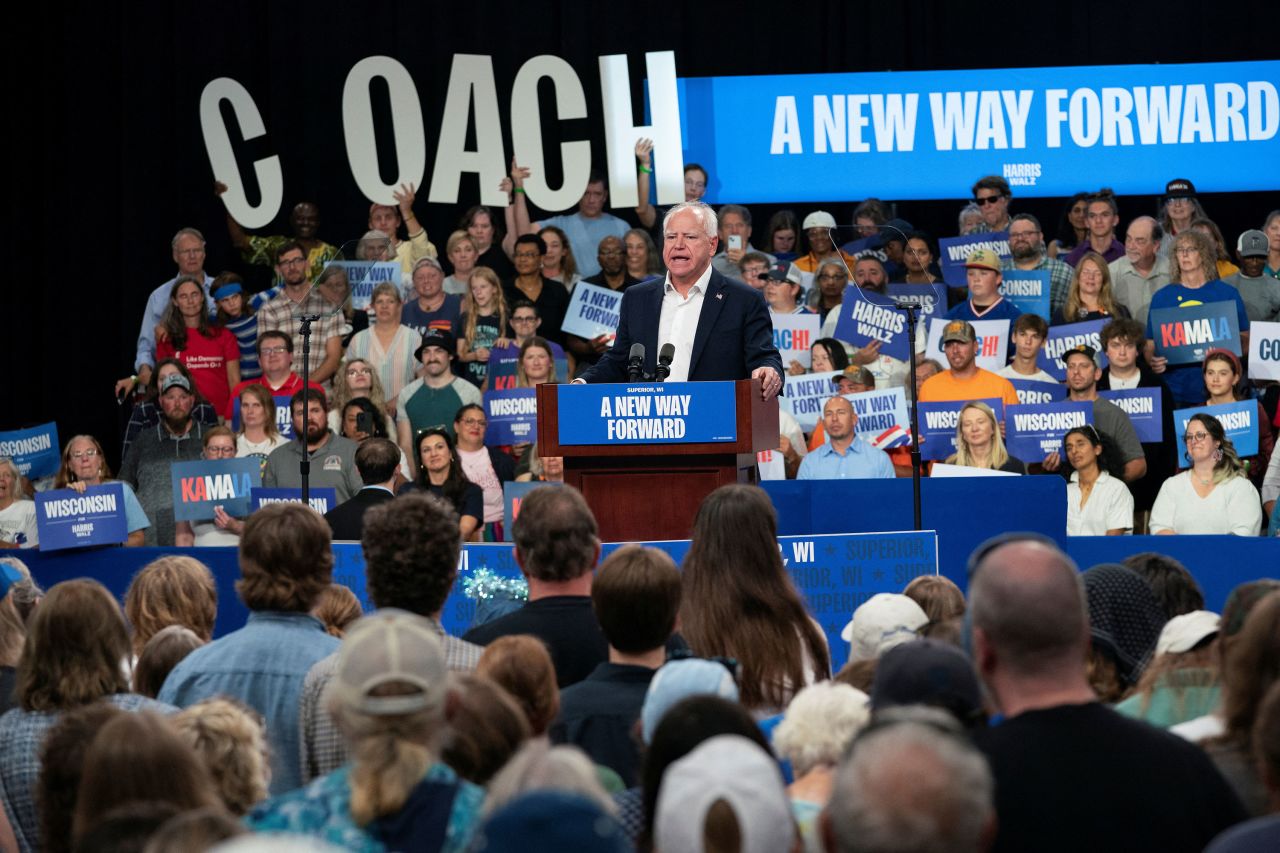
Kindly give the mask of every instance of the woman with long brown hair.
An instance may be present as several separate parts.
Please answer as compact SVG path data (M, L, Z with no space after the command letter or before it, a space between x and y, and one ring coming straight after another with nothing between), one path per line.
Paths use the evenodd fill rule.
M716 490L704 500L695 518L692 544L683 564L683 594L680 615L680 632L698 656L726 656L739 661L740 702L759 717L779 712L803 686L830 677L830 654L824 634L806 610L800 596L784 568L776 540L776 513L766 494L755 486L727 485Z

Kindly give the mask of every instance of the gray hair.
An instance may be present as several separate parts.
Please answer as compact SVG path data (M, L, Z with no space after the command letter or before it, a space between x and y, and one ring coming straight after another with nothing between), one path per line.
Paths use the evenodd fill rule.
M981 217L981 209L976 203L970 202L959 210L958 219L958 229L961 234L964 234L965 221L968 217L976 215Z
M869 697L862 691L843 683L824 681L808 686L798 693L787 708L784 718L774 731L773 741L779 757L790 761L798 778L824 764L837 765L857 734L870 720Z
M717 214L721 219L728 214L736 214L742 218L745 224L749 227L753 224L751 214L748 208L742 205L730 203L721 206Z
M992 774L983 755L960 734L948 734L949 727L924 718L912 719L922 708L882 728L870 730L856 741L851 754L838 771L827 812L836 853L897 853L901 851L932 853L981 850L994 813Z
M693 212L699 219L708 237L715 239L718 235L718 220L715 211L708 205L702 202L682 202L669 209L663 220L663 230L665 235L670 220L679 213L687 211Z
M563 745L551 746L545 738L536 738L526 742L490 780L483 810L487 816L522 794L540 790L554 790L578 794L590 800L608 814L616 814L617 810L612 798L604 789L591 759L579 747Z
M191 227L184 227L175 234L171 242L171 249L176 252L178 241L185 236L190 236L199 240L202 247L207 244L203 235L198 229Z

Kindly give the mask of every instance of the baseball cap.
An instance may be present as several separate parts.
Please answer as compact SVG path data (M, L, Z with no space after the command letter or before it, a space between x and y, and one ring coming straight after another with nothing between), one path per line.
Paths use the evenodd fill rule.
M1250 229L1242 233L1238 239L1237 252L1240 257L1267 257L1269 253L1269 241L1265 233L1255 229Z
M1165 193L1166 197L1178 197L1189 198L1196 196L1196 191L1192 182L1188 179L1181 178L1177 178L1168 182L1166 186Z
M175 372L166 376L160 381L159 392L162 396L168 390L173 387L179 387L190 393L191 391L191 385L183 374L179 372Z
M835 219L829 212L821 210L815 210L807 215L803 221L802 226L802 230L807 230L811 228L833 228L837 227Z
M667 711L682 700L695 695L714 695L736 703L739 698L739 690L731 672L721 663L699 658L686 658L669 661L657 670L649 684L641 710L642 738L646 744L651 742L654 731Z
M918 603L905 595L890 593L878 593L862 604L853 612L851 621L842 629L841 638L851 644L850 661L876 659L889 648L916 639L916 631L930 620Z
M962 721L972 720L982 709L982 698L976 675L968 657L957 646L927 638L922 638L903 643L888 650L879 658L871 690L871 705L874 712L892 706L924 704L945 708Z
M783 261L770 266L766 271L767 277L775 281L798 281L792 277L792 269L793 265L789 262Z
M976 340L976 333L972 325L966 321L957 319L947 323L943 330L941 344L945 344L954 341L968 343Z
M731 807L738 824L742 853L769 853L792 849L796 830L780 770L775 759L756 743L740 735L718 735L707 740L666 769L659 789L654 821L654 848L663 851L703 851L704 828L709 810L717 801L723 800Z
M556 853L567 850L577 853L626 853L632 846L618 821L598 805L582 795L559 790L536 790L516 797L492 813L479 830L471 849L479 851L521 850L525 853Z
M965 268L972 268L987 269L999 272L1002 270L1002 262L1000 256L995 252L989 249L979 249L970 254L965 264Z
M1220 625L1220 615L1209 611L1198 610L1176 616L1170 619L1162 628L1155 647L1155 655L1187 652L1208 637L1218 633Z
M832 384L838 387L841 380L848 379L856 383L870 386L874 388L876 384L875 377L867 367L859 365L850 365L841 372L831 377Z
M1083 354L1093 361L1096 367L1100 367L1097 350L1093 347L1087 344L1080 344L1070 348L1063 352L1062 360L1065 365L1068 356L1074 353Z
M446 351L451 358L455 355L457 347L455 337L451 331L437 328L429 328L423 336L421 345L415 351L415 357L421 362L423 358L423 351L429 347L437 347Z
M0 599L4 598L13 586L26 580L26 576L18 569L14 566L6 562L0 563Z
M358 620L348 629L339 650L337 663L330 690L343 707L358 713L374 716L410 714L442 706L446 695L447 673L442 645L435 627L424 617L394 608L383 608ZM417 689L413 692L400 695L376 695L377 688L391 683L404 684Z

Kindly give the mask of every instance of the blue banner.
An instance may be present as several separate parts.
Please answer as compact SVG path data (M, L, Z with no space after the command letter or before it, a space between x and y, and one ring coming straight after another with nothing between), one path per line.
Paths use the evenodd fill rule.
M22 475L33 481L44 477L56 475L61 463L61 456L56 423L50 422L28 429L0 432L0 456L12 459Z
M736 408L736 391L734 382L669 382L661 384L575 384L557 386L559 443L565 445L631 444L729 442L737 441Z
M1100 344L1100 333L1107 320L1096 320L1049 327L1048 336L1038 356L1039 367L1060 381L1064 381L1066 377L1065 365L1061 357L1068 350L1083 344L1093 347L1097 352L1100 365L1104 370L1109 363Z
M492 390L484 392L483 399L488 425L485 438L489 446L502 446L532 443L536 441L537 429L537 413L536 388L528 387L506 390Z
M1137 388L1121 390L1098 390L1099 396L1112 402L1125 411L1137 434L1141 443L1161 443L1168 437L1163 435L1163 415L1160 388Z
M1275 380L1280 379L1280 322L1267 322L1259 321L1250 323L1249 353L1248 362L1248 375L1250 379L1266 379Z
M947 313L947 287L945 283L938 282L933 284L919 284L891 283L886 286L885 293L895 301L912 300L921 306L918 316L917 336L924 337L930 318L942 318Z
M703 164L714 177L706 202L787 203L875 197L905 200L938 198L942 186L958 197L979 175L998 174L1008 181L1016 197L1068 197L1078 190L1085 175L1092 186L1112 186L1118 195L1154 195L1163 188L1164 175L1190 175L1200 193L1280 189L1280 108L1277 96L1280 61L1238 62L706 77L679 79L681 125L687 146L683 161Z
M1036 380L1032 380L1007 377L1014 387L1021 404L1037 404L1057 402L1064 400L1068 394L1068 390L1064 385Z
M249 503L255 511L269 504L288 503L302 504L302 489L273 489L255 488L250 492ZM310 507L322 515L338 505L338 490L330 486L311 486Z
M249 514L251 490L261 485L261 462L255 458L203 460L171 464L172 494L175 521L187 521L213 519L215 507L221 506L229 516L242 517Z
M620 308L623 292L579 281L574 287L561 331L590 340L605 334L612 340L620 320Z
M36 493L36 519L41 551L47 551L123 543L129 537L123 489L121 483L108 483L101 485L86 487L83 495L69 488Z
M831 380L841 374L839 370L798 375L786 375L785 380L785 394L779 397L780 409L789 413L794 417L804 432L811 432L822 419L823 408L827 400L836 395L836 390Z
M965 266L969 257L980 248L996 252L1004 260L1011 258L1007 232L990 232L985 233L939 239L939 264L945 283L958 287L967 287L967 272Z
M1259 445L1258 402L1251 399L1231 403L1174 410L1174 425L1179 442L1186 431L1188 422L1193 415L1200 413L1211 415L1220 421L1228 439L1232 442L1239 457L1244 458L1257 454Z
M904 388L898 387L882 391L872 391L843 395L852 404L858 420L855 428L857 435L878 448L883 449L908 445L910 441L910 428Z
M290 396L274 396L276 427L281 436L287 439L293 439L293 429L290 408ZM230 426L237 434L241 428L240 418L241 402L240 396L232 397L232 418ZM341 430L341 423L339 423L339 433Z
M1005 443L1009 454L1027 463L1041 462L1049 453L1061 452L1063 437L1069 429L1093 423L1093 402L1065 402L1010 406L1006 413L1005 422L1006 428Z
M488 364L487 381L490 390L505 390L517 388L517 369L519 358L519 346L513 343L491 348ZM555 381L566 382L570 381L567 357L559 344L548 341L555 366Z
M845 290L842 303L838 308L839 316L835 329L835 337L842 341L847 341L860 348L873 340L880 341L880 354L901 360L908 360L909 350L906 312L897 308L881 295L866 293L855 285L848 285Z
M1050 273L1046 270L1005 270L999 292L1023 313L1037 314L1047 321L1051 319L1050 306Z
M1215 302L1204 304L1186 304L1182 307L1155 309L1151 310L1149 319L1156 355L1165 357L1171 365L1200 363L1210 349L1226 348L1238 356L1242 355L1237 308L1235 302Z
M395 285L398 291L402 291L402 271L399 262L380 262L357 260L335 260L328 263L341 267L346 271L350 286L352 307L356 310L366 310L370 307L372 291L378 284L389 282Z
M504 520L503 529L505 542L512 542L513 524L519 513L522 500L533 489L546 486L560 486L560 482L532 481L508 481L503 484L504 510Z
M919 421L921 457L926 460L944 460L956 451L955 440L960 411L969 401L922 402L917 403ZM985 398L980 400L990 406L994 411L998 421L1003 419L1003 400L996 398Z

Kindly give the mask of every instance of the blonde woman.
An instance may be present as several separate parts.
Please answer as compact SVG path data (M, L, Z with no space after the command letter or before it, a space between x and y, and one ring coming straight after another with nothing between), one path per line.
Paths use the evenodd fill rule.
M1166 480L1162 485L1151 511L1150 530L1153 534L1231 534L1249 536L1259 536L1262 519L1261 501L1258 491L1247 478L1247 470L1218 419L1200 412L1188 421L1183 439L1186 460L1190 463L1190 468Z
M330 400L331 408L327 415L328 425L336 434L342 435L342 416L348 403L357 397L366 397L380 411L384 413L388 435L396 434L392 416L396 407L396 397L387 398L379 375L368 360L361 358L348 359L338 367L334 380L334 392Z
M973 401L963 406L957 423L956 452L946 459L947 464L1025 474L1026 466L1022 461L1009 455L1005 447L994 411L985 402Z
M1050 325L1058 325L1102 319L1130 318L1130 313L1126 307L1116 302L1113 292L1109 267L1102 255L1091 251L1083 256L1074 269L1064 304L1053 314Z
M469 291L464 299L459 323L460 331L457 342L458 358L464 368L462 375L478 387L482 386L486 377L490 352L493 347L509 345L509 340L504 336L509 322L509 314L501 283L496 273L488 267L477 267L472 274Z
M466 230L458 230L451 234L446 244L446 255L453 269L453 273L444 279L442 287L446 294L464 295L468 292L471 275L477 264L479 253L475 241Z

